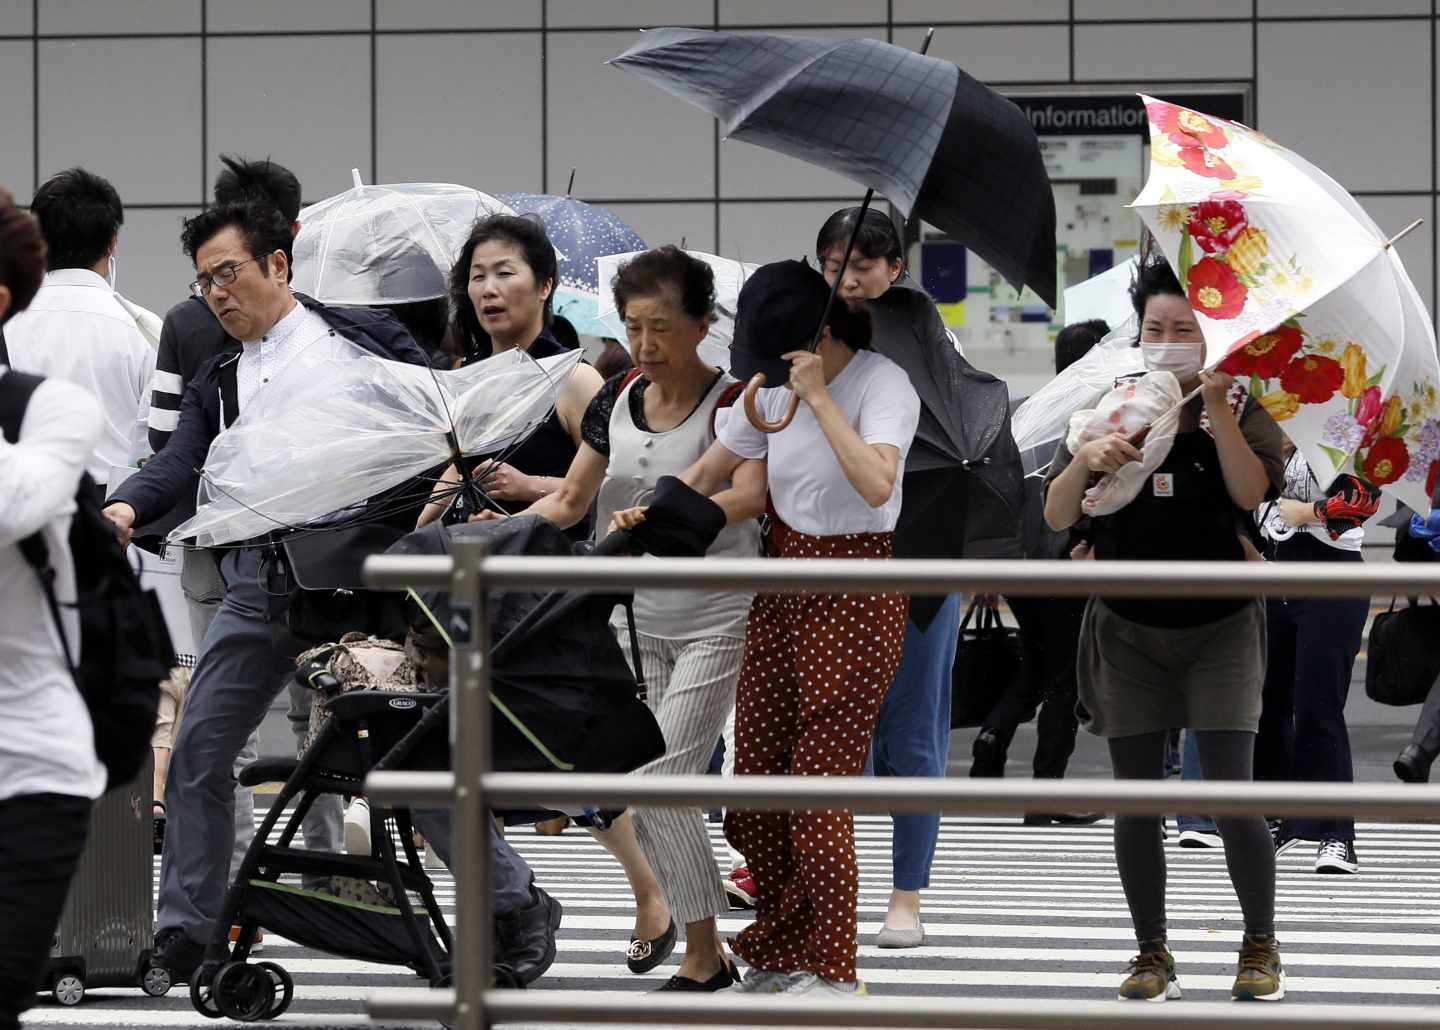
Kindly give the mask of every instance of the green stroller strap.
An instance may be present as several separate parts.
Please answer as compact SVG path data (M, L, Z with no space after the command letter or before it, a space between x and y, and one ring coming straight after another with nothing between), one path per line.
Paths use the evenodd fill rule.
M541 754L548 761L559 771L573 771L575 766L558 758L492 691L489 695L492 704ZM407 594L422 610L448 647L454 648L453 640L430 608L420 597L413 588L407 588Z

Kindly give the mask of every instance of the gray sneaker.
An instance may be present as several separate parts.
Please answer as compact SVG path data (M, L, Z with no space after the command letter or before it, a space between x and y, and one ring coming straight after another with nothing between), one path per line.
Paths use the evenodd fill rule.
M752 969L746 972L743 978L735 983L729 990L736 993L778 994L786 990L794 974L772 971Z
M814 997L836 997L851 998L868 996L868 989L862 981L846 982L837 982L807 972L793 974L783 992L786 996L807 995Z

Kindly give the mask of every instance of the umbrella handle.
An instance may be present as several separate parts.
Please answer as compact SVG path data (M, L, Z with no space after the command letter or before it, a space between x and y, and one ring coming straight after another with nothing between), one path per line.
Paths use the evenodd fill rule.
M764 433L775 433L783 430L790 424L798 410L799 396L792 395L788 409L781 419L775 422L768 422L759 413L756 406L756 399L759 389L765 385L766 377L764 373L758 373L748 381L744 391L744 405L747 418L754 427Z

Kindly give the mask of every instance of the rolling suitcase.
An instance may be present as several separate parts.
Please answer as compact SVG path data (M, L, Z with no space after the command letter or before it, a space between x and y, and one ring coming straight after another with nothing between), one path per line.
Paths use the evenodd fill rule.
M108 791L94 804L89 832L51 948L45 987L61 1005L78 1005L88 988L125 986L138 987L154 997L166 994L171 986L168 971L150 964L153 927L152 765L148 761L134 783Z

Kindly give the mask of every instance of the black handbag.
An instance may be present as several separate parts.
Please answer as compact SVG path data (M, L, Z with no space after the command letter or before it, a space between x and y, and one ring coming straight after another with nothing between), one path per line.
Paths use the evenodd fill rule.
M1440 605L1432 598L1430 604L1415 604L1396 610L1393 598L1390 609L1374 617L1369 636L1365 689L1368 697L1379 703L1396 706L1405 706L1423 703L1440 674Z
M951 729L982 726L998 701L1023 675L1020 629L1004 626L997 604L982 594L972 601L962 619L954 664L952 670Z

